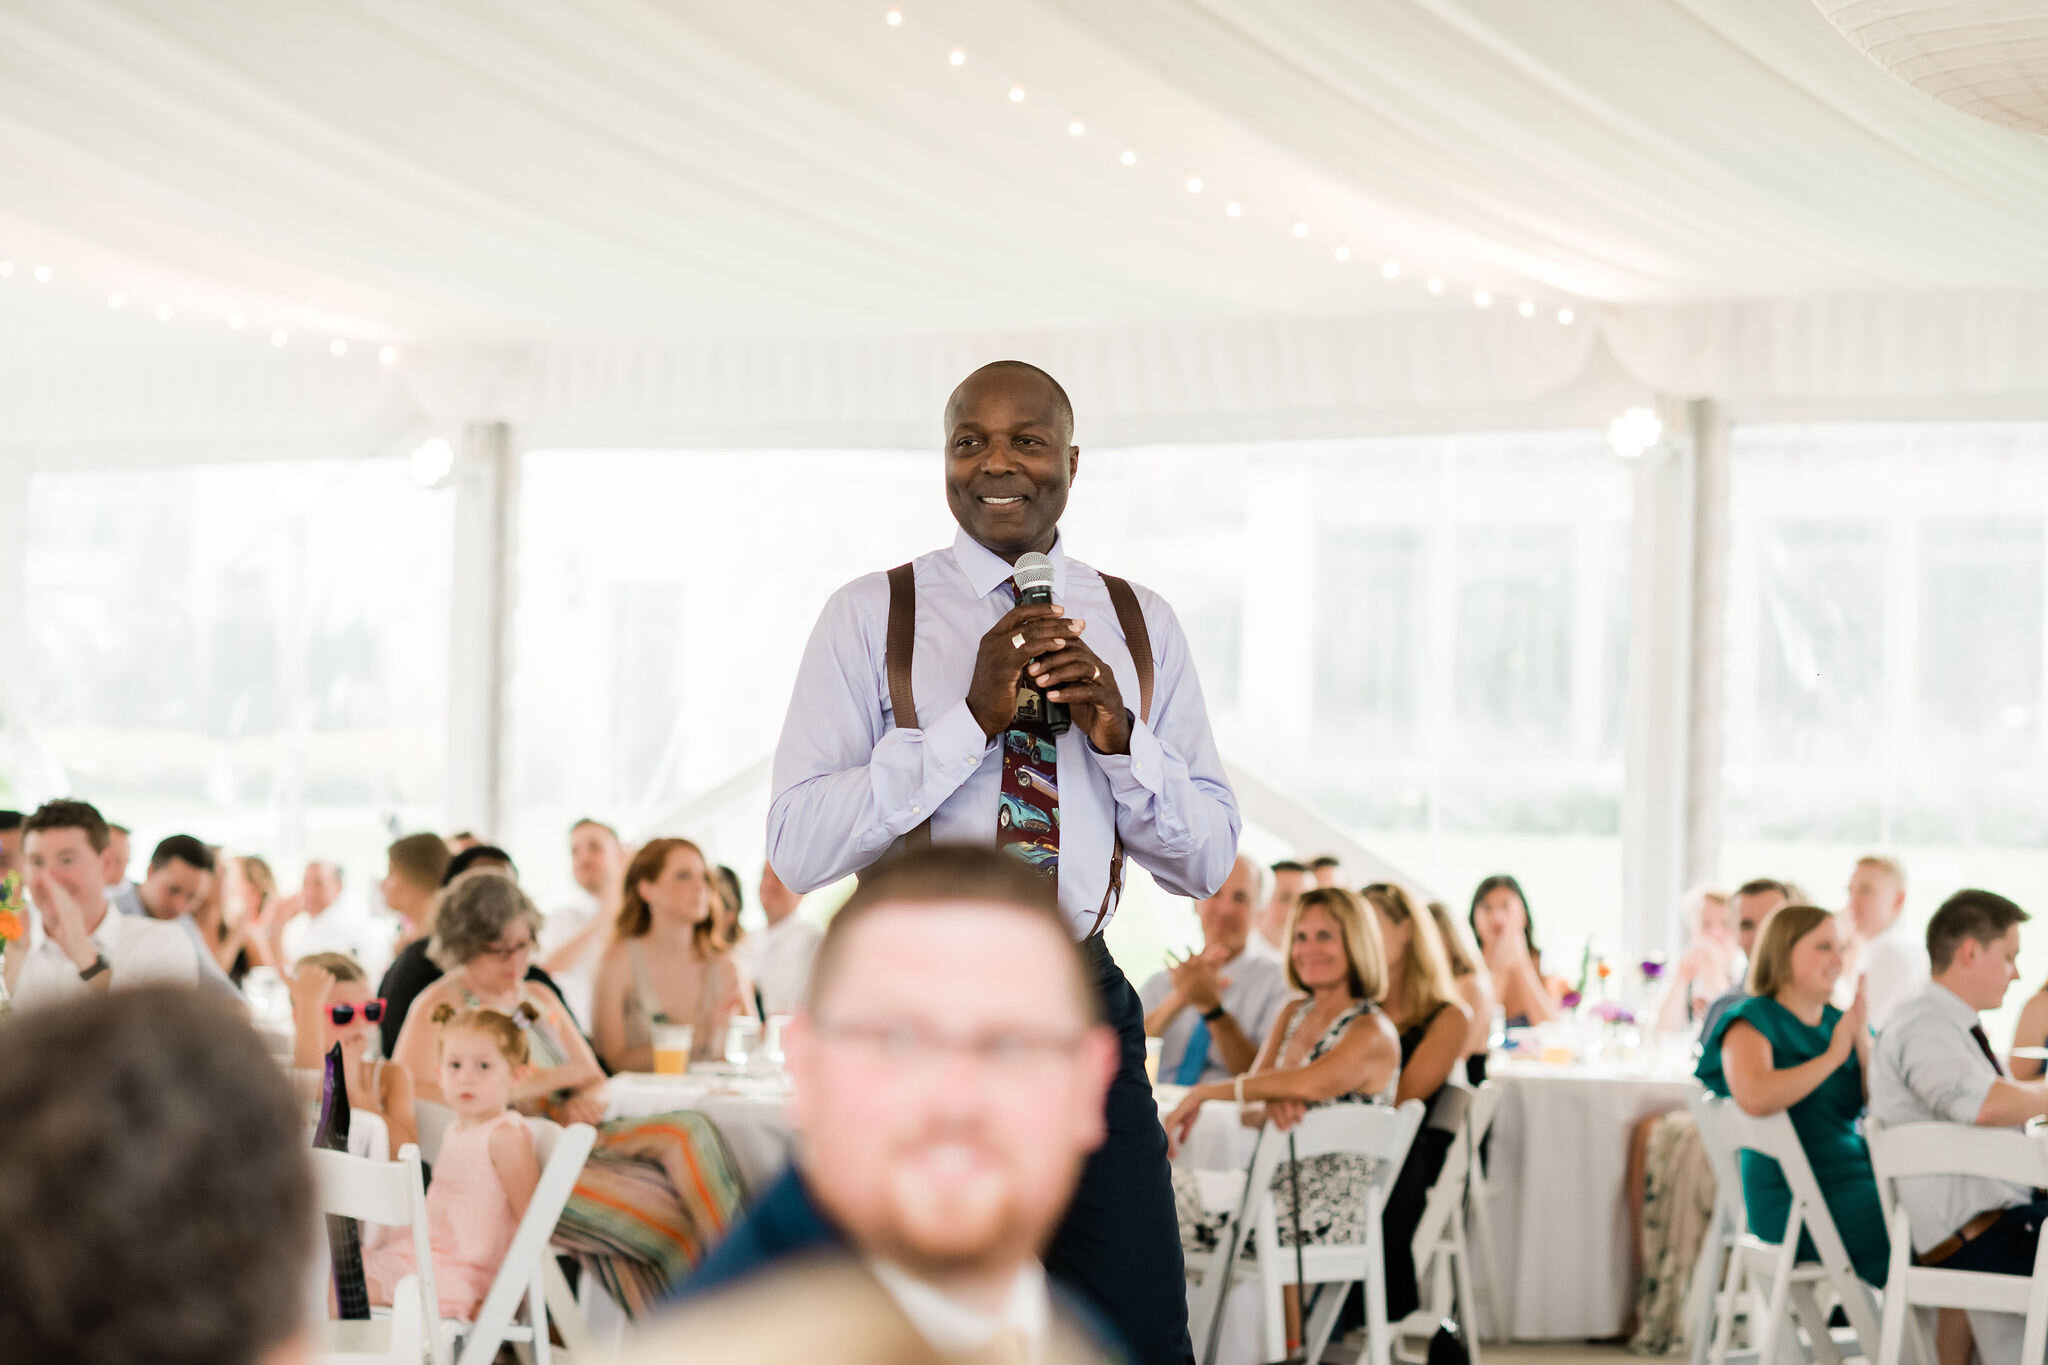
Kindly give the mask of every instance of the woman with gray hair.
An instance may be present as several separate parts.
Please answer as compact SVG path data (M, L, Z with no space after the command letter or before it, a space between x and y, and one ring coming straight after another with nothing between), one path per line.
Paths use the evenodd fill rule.
M608 1107L604 1072L559 997L545 985L525 979L541 921L536 907L513 879L497 868L480 868L456 878L438 894L431 920L435 927L427 955L446 973L414 1000L398 1039L394 1058L415 1076L418 1098L445 1104L438 1073L439 1028L431 1018L439 1004L447 1003L457 1011L488 1007L513 1017L529 1016L532 1065L513 1090L514 1107L567 1122L600 1123Z
M574 1254L631 1316L640 1317L670 1292L725 1233L739 1211L745 1186L715 1125L701 1113L687 1111L603 1122L610 1105L605 1073L556 992L525 976L542 918L533 903L503 869L481 867L456 877L437 897L428 956L447 973L416 999L399 1036L395 1058L413 1071L420 1101L446 1104L438 1076L441 1027L433 1018L439 1004L496 1010L523 1021L532 1062L513 1088L514 1107L525 1113L599 1126L598 1139L555 1230L553 1245Z

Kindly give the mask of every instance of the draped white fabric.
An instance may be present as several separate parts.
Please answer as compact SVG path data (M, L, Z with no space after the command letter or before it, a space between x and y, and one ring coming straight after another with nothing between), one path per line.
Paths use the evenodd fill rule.
M78 0L61 6L0 2L0 261L0 443L64 458L164 443L267 450L376 447L436 423L500 417L560 443L924 445L942 392L970 364L1003 353L1038 359L1070 381L1097 442L1300 435L1540 420L1616 383L1771 404L1917 398L1961 416L1986 402L2048 395L2048 140L1968 117L1890 79L1805 5L1773 0L1135 0L983 6L967 0L906 0L893 28L881 0L561 6L534 0L492 4Z

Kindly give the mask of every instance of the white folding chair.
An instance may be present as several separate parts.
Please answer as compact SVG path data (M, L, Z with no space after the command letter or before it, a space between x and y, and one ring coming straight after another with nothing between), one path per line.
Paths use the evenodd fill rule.
M1981 1176L2034 1188L2048 1187L2048 1144L2019 1132L1947 1123L1918 1123L1888 1129L1873 1119L1867 1137L1890 1236L1891 1256L1882 1318L1882 1343L1874 1365L1898 1365L1909 1341L1917 1361L1934 1362L1934 1344L1918 1314L1907 1311L1917 1305L2025 1315L2022 1361L2040 1362L2048 1350L2048 1236L2040 1240L2031 1277L1914 1265L1908 1214L1897 1198L1896 1181L1915 1177L1967 1175Z
M430 1167L438 1158L444 1138L455 1117L451 1109L441 1103L417 1098L414 1105L421 1157Z
M1777 1162L1790 1189L1791 1205L1782 1242L1768 1243L1749 1230L1737 1242L1736 1260L1746 1279L1768 1287L1756 1348L1759 1361L1772 1362L1799 1346L1799 1327L1805 1328L1807 1352L1822 1365L1841 1365L1844 1355L1815 1291L1832 1287L1849 1322L1857 1344L1852 1353L1871 1356L1881 1338L1879 1306L1873 1290L1857 1276L1787 1113L1760 1118L1747 1114L1731 1101L1715 1098L1706 1103L1709 1120L1730 1152L1751 1151ZM1732 1300L1725 1304L1712 1351L1713 1365L1725 1365L1732 1335ZM1798 1261L1801 1233L1809 1235L1820 1258L1815 1262Z
M544 1118L527 1118L541 1170L540 1179L495 1278L472 1322L440 1319L438 1337L451 1348L459 1341L462 1345L455 1365L490 1365L504 1343L526 1344L538 1365L551 1365L550 1322L561 1332L565 1349L579 1363L593 1357L583 1317L548 1245L596 1138L595 1128L583 1123L564 1129ZM514 1321L523 1301L526 1307L525 1323Z
M1711 1107L1712 1096L1702 1085L1689 1097L1688 1104L1698 1130L1700 1141L1716 1181L1715 1201L1694 1268L1687 1313L1689 1365L1706 1365L1716 1338L1717 1325L1725 1314L1731 1333L1743 1278L1736 1257L1737 1246L1748 1229L1737 1158L1722 1138ZM1728 1352L1724 1358L1749 1357L1751 1352Z
M1422 1121L1423 1105L1416 1099L1397 1107L1345 1104L1312 1110L1289 1135L1269 1126L1262 1132L1241 1194L1212 1254L1189 1257L1189 1271L1201 1280L1192 1321L1198 1334L1197 1359L1208 1360L1231 1279L1240 1273L1257 1273L1265 1312L1265 1359L1281 1359L1286 1353L1283 1287L1296 1279L1295 1249L1279 1246L1277 1201L1270 1187L1283 1161L1337 1153L1361 1155L1375 1161L1373 1178L1363 1191L1365 1239L1360 1243L1308 1245L1300 1249L1306 1360L1321 1360L1351 1283L1364 1283L1367 1315L1367 1344L1361 1358L1373 1365L1391 1365L1391 1335L1386 1318L1381 1220L1387 1193ZM1256 1272L1243 1270L1239 1262L1248 1240L1256 1244Z
M1411 1318L1396 1327L1395 1336L1432 1334L1445 1317L1454 1317L1463 1329L1472 1365L1480 1365L1478 1301L1465 1216L1469 1183L1478 1145L1490 1128L1500 1093L1487 1083L1475 1091L1465 1092L1466 1102L1440 1174L1432 1186L1412 1243L1413 1264L1423 1304Z
M1485 1125L1471 1127L1466 1141L1468 1182L1465 1205L1467 1247L1477 1255L1471 1266L1490 1341L1499 1344L1511 1341L1510 1319L1505 1300L1505 1282L1500 1269L1498 1247L1491 1216L1491 1201L1495 1193L1479 1150L1489 1135L1498 1111L1500 1092L1487 1081L1480 1089L1494 1093L1485 1114ZM1476 1331L1467 1334L1476 1341Z
M351 1109L348 1148L349 1154L377 1162L387 1162L391 1159L389 1129L384 1116L359 1109Z
M419 1365L430 1360L436 1365L447 1365L447 1357L427 1329L438 1313L419 1149L408 1143L396 1162L376 1161L344 1153L315 1149L312 1154L321 1212L410 1231L418 1270L397 1284L390 1315L350 1321L326 1319L324 1280L320 1295L321 1315L310 1356L315 1365Z

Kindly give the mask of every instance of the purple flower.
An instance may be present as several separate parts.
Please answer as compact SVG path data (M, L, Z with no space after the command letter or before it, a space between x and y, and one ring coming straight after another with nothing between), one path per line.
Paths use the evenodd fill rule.
M1582 993L1575 991L1570 991L1563 996L1560 1003L1564 1009L1576 1009L1583 1001Z
M1650 958L1640 962L1640 970L1643 977L1646 981L1654 983L1660 980L1664 973L1666 964L1661 958Z
M1609 1001L1602 1001L1594 1007L1592 1012L1596 1018L1606 1023L1632 1024L1636 1022L1633 1012L1617 1002Z

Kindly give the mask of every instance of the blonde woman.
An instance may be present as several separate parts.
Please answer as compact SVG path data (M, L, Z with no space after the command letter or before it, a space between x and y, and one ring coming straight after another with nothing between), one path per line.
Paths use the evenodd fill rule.
M1470 1012L1470 1023L1464 1049L1468 1082L1474 1086L1484 1083L1496 998L1491 977L1477 948L1467 937L1467 930L1456 921L1442 901L1430 901L1427 908L1444 949L1455 988Z

